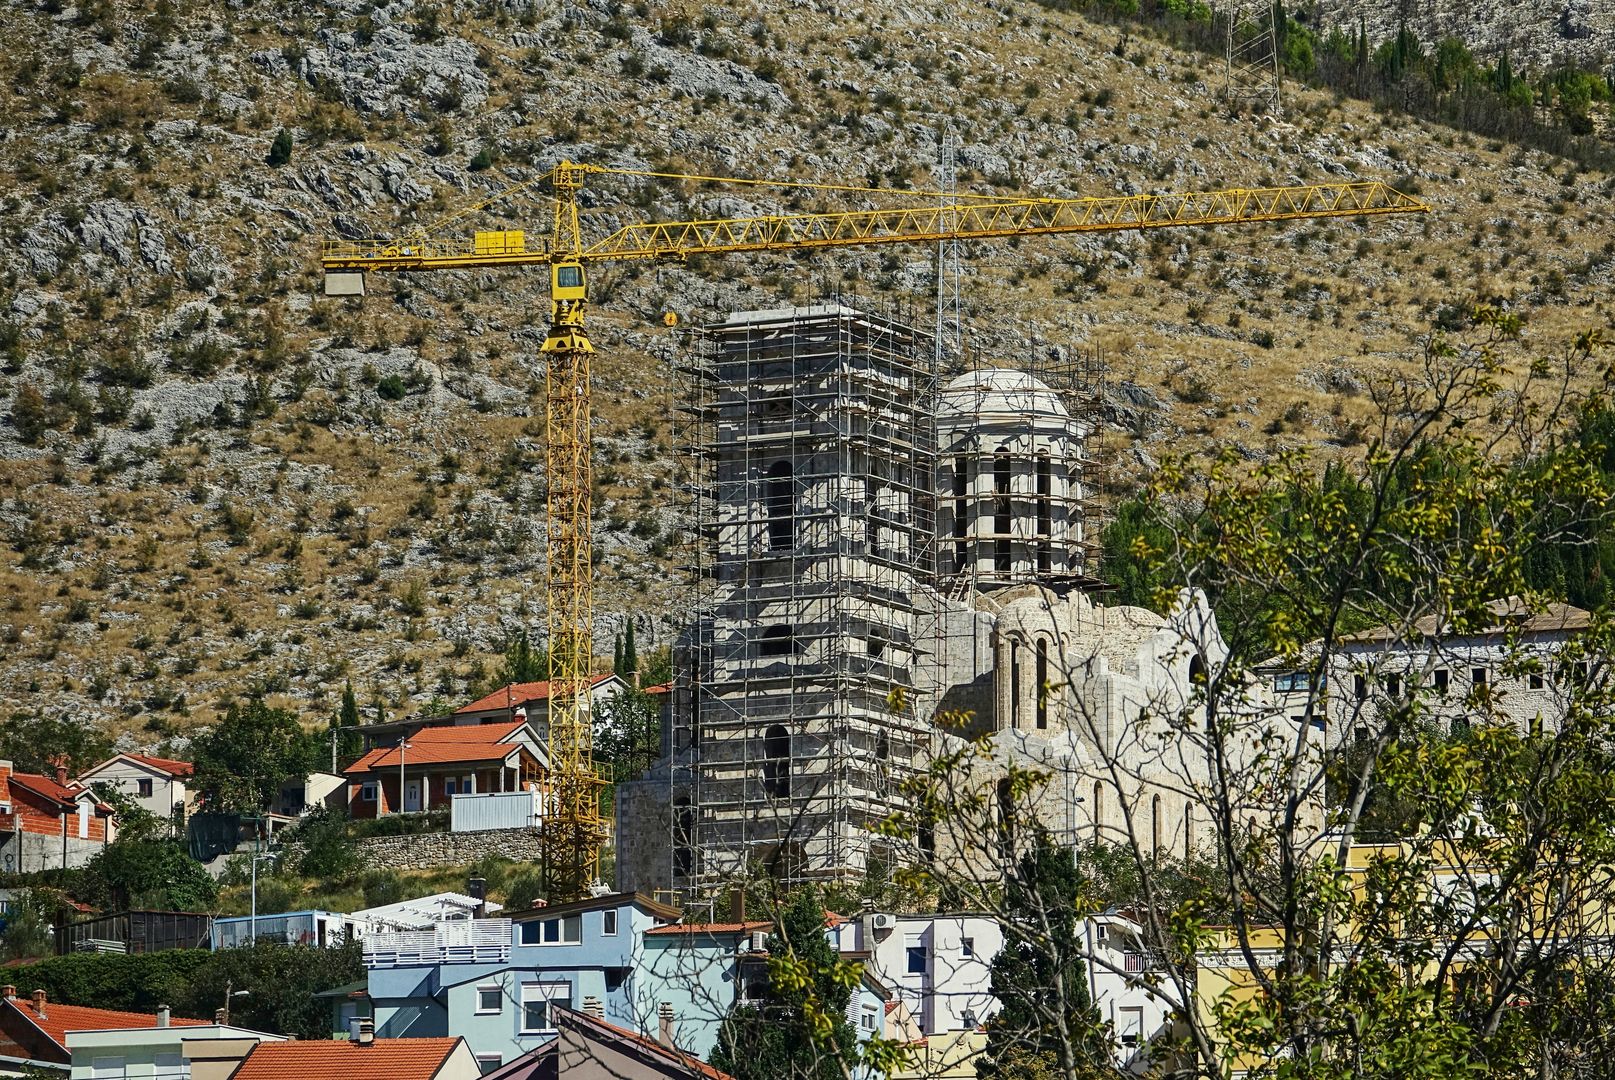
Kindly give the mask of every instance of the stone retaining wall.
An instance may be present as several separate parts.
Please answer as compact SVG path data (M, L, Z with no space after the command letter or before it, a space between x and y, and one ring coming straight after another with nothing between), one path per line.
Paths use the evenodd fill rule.
M520 861L538 861L541 856L541 836L537 829L526 828L469 832L448 832L366 838L356 841L362 866L401 870L412 870L469 865L489 855Z

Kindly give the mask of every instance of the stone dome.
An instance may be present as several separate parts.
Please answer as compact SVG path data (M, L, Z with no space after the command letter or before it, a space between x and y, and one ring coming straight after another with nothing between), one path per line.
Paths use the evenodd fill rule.
M1008 368L986 368L966 373L950 381L939 396L937 418L939 429L946 432L1018 421L1024 425L1029 418L1057 418L1062 422L1068 419L1068 413L1058 394L1032 375Z

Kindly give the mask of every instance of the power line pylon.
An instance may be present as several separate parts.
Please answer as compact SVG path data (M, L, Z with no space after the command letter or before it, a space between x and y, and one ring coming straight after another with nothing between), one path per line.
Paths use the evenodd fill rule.
M1281 113L1281 86L1275 6L1270 0L1232 0L1227 9L1227 32L1225 96L1231 109L1237 112L1247 109L1276 116Z

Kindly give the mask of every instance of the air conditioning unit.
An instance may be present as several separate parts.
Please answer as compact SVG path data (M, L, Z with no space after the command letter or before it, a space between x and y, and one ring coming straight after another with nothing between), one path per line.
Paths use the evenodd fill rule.
M873 931L889 931L895 929L897 925L897 919L895 915L890 913L876 912L870 916L870 926Z
M755 952L763 952L767 950L768 933L765 931L752 931L749 936L750 951Z

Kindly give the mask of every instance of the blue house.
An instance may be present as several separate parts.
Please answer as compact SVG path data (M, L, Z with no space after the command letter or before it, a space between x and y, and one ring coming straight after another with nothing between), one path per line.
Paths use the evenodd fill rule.
M618 1026L641 1032L656 1032L654 1008L647 1015L636 981L645 931L676 921L680 912L640 894L620 893L520 912L507 919L486 919L441 924L429 930L367 935L362 944L377 1037L464 1035L485 1072L517 1057L556 1036L552 1009L559 1007L590 1013Z
M665 1031L678 1048L706 1059L716 1045L723 1020L734 1004L765 999L768 987L768 941L773 929L772 922L742 920L723 923L662 925L646 930L643 951L644 968L638 975L642 1014L654 1012L657 1020L641 1025L646 1032ZM847 1007L847 1017L856 1029L860 1043L885 1035L886 1002L892 999L891 991L867 971ZM838 928L843 922L832 915L827 923L826 934L839 949ZM844 954L844 959L864 959L866 954Z
M729 923L683 924L678 910L636 893L620 893L515 913L509 918L443 923L429 930L369 934L361 942L377 1038L464 1036L485 1073L510 1062L556 1037L556 1008L581 1012L704 1060L711 1054L725 1016L737 1001L762 997L768 983L766 942L773 923L743 920ZM867 976L849 1004L848 1015L862 1041L884 1032L886 989Z

